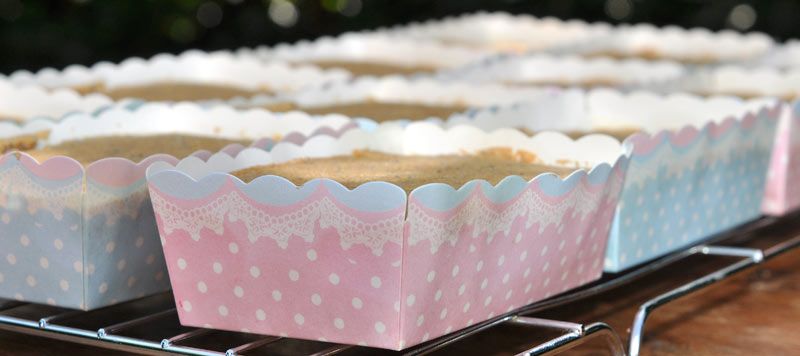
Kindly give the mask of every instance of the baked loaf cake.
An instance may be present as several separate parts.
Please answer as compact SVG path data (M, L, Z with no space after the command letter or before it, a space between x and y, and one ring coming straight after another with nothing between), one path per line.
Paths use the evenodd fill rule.
M312 115L341 114L350 117L365 117L380 122L402 119L417 120L423 120L431 117L446 118L456 113L466 111L469 107L461 104L435 105L415 103L382 102L375 100L368 101L316 106L306 106L290 103L273 103L261 107L274 112L283 112L293 110L299 110Z
M267 87L259 90L253 90L232 86L217 84L193 83L167 82L153 83L144 85L107 88L101 85L96 87L95 91L106 95L115 100L127 98L132 98L150 101L195 101L219 99L224 100L232 99L238 97L250 97L260 94L273 94Z
M606 57L618 60L630 59L632 58L650 61L665 60L674 60L685 64L696 65L704 65L713 64L720 61L711 54L701 54L694 56L676 58L664 54L656 48L649 48L645 47L628 52L629 51L608 50L591 52L586 54L585 57L593 58L596 57Z
M75 159L83 164L87 164L107 157L119 157L126 158L134 162L138 162L152 155L162 153L178 157L185 157L199 150L218 151L231 143L250 144L246 141L187 135L171 134L164 135L134 136L103 136L63 142L59 144L38 149L26 150L26 152L41 162L55 156L67 156Z
M383 153L372 151L356 151L351 155L322 158L306 158L291 160L283 163L258 166L237 171L232 174L246 182L265 175L274 175L283 177L299 185L316 178L325 178L332 179L351 189L371 181L384 181L398 185L407 192L428 183L445 183L457 188L472 180L483 179L495 184L510 175L517 175L529 180L542 173L551 172L566 178L575 168L544 165L539 162L535 154L523 151L513 151L509 148L496 148L479 152L475 154L426 156L420 155L402 155Z

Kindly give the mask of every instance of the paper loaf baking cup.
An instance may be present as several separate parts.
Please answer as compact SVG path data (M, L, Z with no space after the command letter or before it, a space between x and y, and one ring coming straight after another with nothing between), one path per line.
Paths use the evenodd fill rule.
M800 68L782 70L769 67L746 67L729 65L697 71L694 75L679 82L678 90L689 91L704 95L733 95L743 97L761 97L770 96L790 100L800 97Z
M70 88L88 91L99 85L109 89L163 83L212 84L250 90L266 89L275 92L291 92L307 86L320 85L327 82L347 79L350 75L340 70L322 70L309 66L293 66L278 62L264 63L256 58L224 52L205 52L190 50L179 55L159 54L149 59L129 58L118 64L101 62L89 67L74 65L60 71L50 68L43 69L35 73L20 71L11 74L8 78L11 82L18 84L33 84L48 88Z
M703 98L688 94L659 95L646 92L622 93L607 89L585 92L574 90L537 103L479 111L451 118L445 122L446 126L469 124L490 130L498 125L528 128L534 130L589 131L602 128L639 128L647 133L640 133L626 139L634 148L610 238L606 261L606 271L617 272L698 242L717 233L760 217L767 174L778 121L787 108L773 99L744 101L733 97Z
M93 112L111 105L112 101L103 95L92 95L82 96L72 90L64 89L49 91L35 86L15 84L0 77L0 120L21 121L37 117L60 117L68 113L80 111L85 112Z
M518 53L547 50L567 45L586 42L604 36L611 29L608 24L591 24L575 20L565 21L551 17L539 18L528 15L512 15L500 12L490 13L481 12L420 23L413 23L386 30L389 33L404 37L438 41L444 44L487 49L499 52Z
M784 109L779 125L769 171L765 197L763 203L763 211L769 215L781 216L800 208L800 189L796 183L800 177L800 102L796 101Z
M761 214L761 203L764 197L767 173L781 107L775 106L742 116L729 118L720 123L711 122L699 128L686 128L676 132L664 132L651 136L645 134L632 136L628 139L635 147L609 242L606 266L607 271L619 271L703 240L714 235L758 218Z
M743 34L728 30L714 32L701 28L686 29L674 26L657 27L647 24L614 26L607 36L591 41L585 41L575 45L562 47L560 51L586 55L595 55L599 54L623 57L640 57L650 59L670 59L693 64L715 64L727 62L745 62L754 61L769 53L773 46L773 40L765 34L752 32Z
M289 102L297 106L299 110L344 104L374 102L431 105L456 105L468 108L475 108L535 100L558 90L545 88L512 87L494 84L478 84L454 82L449 83L430 78L409 78L398 76L379 77L361 77L352 81L332 83L321 87L309 88L277 98L273 96L257 96L251 99L230 101L227 103L239 107L256 107L273 104L277 102ZM375 126L373 119L361 115L355 117L361 125Z
M492 53L485 50L447 46L431 41L391 36L381 32L362 32L360 33L349 33L336 37L324 37L311 41L302 41L290 44L280 44L273 47L259 47L252 51L253 55L268 61L282 61L292 63L304 63L313 65L315 61L331 61L356 63L373 63L404 67L435 70L460 66L486 57Z
M793 39L787 41L784 43L777 46L772 51L762 58L757 61L758 65L766 66L783 69L797 68L800 67L800 41Z
M84 166L71 158L61 156L38 162L26 153L9 153L0 158L0 245L3 260L0 264L0 297L81 309L92 309L170 289L145 183L145 169L153 162L177 163L178 159L167 155L154 155L137 163L121 158L106 158ZM351 125L344 118L303 119L298 117L288 118L262 111L239 112L223 108L207 110L188 104L173 106L149 104L132 111L120 108L107 110L97 116L77 113L49 125L51 143L94 136L170 133L200 134L242 138L271 137L299 130L305 133L326 129L332 134ZM233 154L243 149L239 144L224 149ZM200 151L197 156L208 157L211 153ZM27 125L44 125L35 120ZM258 144L270 144L267 139Z
M573 55L528 54L520 56L500 56L441 73L438 77L444 80L463 81L478 83L494 83L532 86L536 85L545 86L550 85L588 87L598 86L615 87L644 87L657 84L662 85L679 79L685 75L687 71L683 66L675 62L667 61L650 62L636 59L618 60L607 58L583 58Z
M531 139L515 129L486 133L471 127L458 127L446 131L430 123L412 123L405 128L384 124L375 131L352 130L337 139L317 135L301 145L278 143L271 152L243 150L236 158L221 154L206 162L195 158L184 159L176 168L166 163L150 167L148 179L181 324L301 338L395 349L403 349L597 279L601 275L606 239L627 162L619 143L600 135L573 141L558 133L539 134ZM299 157L331 156L365 148L408 154L438 154L468 152L499 146L533 151L546 162L602 154L591 171L579 170L563 180L554 174L542 174L528 182L518 177L507 178L495 186L476 179L457 189L444 184L427 184L407 194L400 187L384 182L370 182L350 190L328 179L315 179L299 187L280 177L266 175L246 184L223 171Z

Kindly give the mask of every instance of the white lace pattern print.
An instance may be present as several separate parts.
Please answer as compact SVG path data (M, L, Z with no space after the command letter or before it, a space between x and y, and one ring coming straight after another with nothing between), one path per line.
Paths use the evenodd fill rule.
M248 230L248 238L252 243L262 237L274 239L281 248L287 248L290 237L297 236L308 242L314 241L314 228L317 221L322 228L333 227L339 233L341 248L348 249L354 245L363 245L371 249L374 254L381 256L385 242L401 244L403 235L403 214L371 223L364 222L342 210L327 197L309 202L301 208L285 214L273 215L260 209L244 199L240 192L234 191L219 196L204 205L186 209L181 208L165 199L155 192L150 194L156 214L161 218L164 231L169 234L176 230L186 231L195 240L199 240L201 230L207 228L221 235L224 231L224 220L226 215L231 222L242 221Z
M28 212L32 214L39 210L48 211L58 220L63 219L65 209L80 212L81 200L79 196L82 191L83 179L76 179L70 183L54 189L45 187L35 182L28 172L19 164L0 173L0 190L4 193L0 195L0 203L7 208L13 208L15 202L11 199L17 199L21 198L26 200Z
M611 185L611 190L606 189L596 192L589 192L585 186L586 182L581 182L564 198L554 204L545 200L528 187L515 202L498 213L489 202L478 197L471 197L465 206L457 211L455 215L444 221L429 215L417 204L409 204L410 245L415 245L425 240L429 241L432 253L436 253L441 245L445 243L454 243L459 236L458 232L465 225L473 226L473 236L483 233L493 235L499 232L508 232L511 228L512 223L520 216L526 216L526 229L538 223L540 233L548 226L552 224L562 224L565 213L570 209L574 209L573 215L578 214L583 218L589 214L596 212L604 197L611 199L617 197L622 184L615 169L606 183Z

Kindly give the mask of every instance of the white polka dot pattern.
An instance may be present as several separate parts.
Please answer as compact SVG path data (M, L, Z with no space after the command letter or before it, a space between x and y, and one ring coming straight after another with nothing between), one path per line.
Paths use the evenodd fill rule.
M766 214L777 216L783 215L800 207L800 184L795 184L800 178L800 103L795 102L790 108L787 104L784 110L790 111L791 115L781 116L774 146L767 179L767 184L762 209Z
M605 266L606 271L617 272L702 240L714 234L755 219L761 215L761 204L776 125L776 121L766 116L767 112L763 110L758 118L752 117L737 121L731 119L718 126L708 126L700 132L685 130L670 138L641 136L635 146L654 146L649 152L640 152L635 148L618 209L619 213L610 237Z
M166 271L144 179L144 167L121 161L90 167L85 176L82 168L73 161L54 159L39 166L24 154L18 160L12 155L5 155L0 162L0 251L4 252L0 264L0 297L81 309L92 309L169 289L167 280L155 281L153 276ZM107 169L126 174L134 182L123 182L116 186L105 185L93 179L94 174L105 178L109 176ZM145 263L152 254L153 262ZM86 191L81 188L85 179Z

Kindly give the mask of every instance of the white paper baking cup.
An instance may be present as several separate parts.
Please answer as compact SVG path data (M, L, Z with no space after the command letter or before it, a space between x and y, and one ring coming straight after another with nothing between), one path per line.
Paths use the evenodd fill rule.
M97 94L82 96L70 89L47 90L36 86L18 85L0 77L0 120L24 121L36 117L60 117L71 112L93 112L113 104L111 100L105 96Z
M377 77L361 77L353 81L332 83L322 87L310 88L279 97L271 96L258 96L248 100L241 100L233 102L237 107L257 107L283 101L294 103L299 110L327 106L367 102L376 102L429 105L456 105L468 108L476 108L534 100L548 95L558 89L515 87L493 84L477 84L454 82L444 82L430 78L409 78L398 76ZM362 116L357 118L368 118Z
M585 42L562 49L568 52L586 55L594 55L599 54L623 57L644 57L648 59L669 59L696 64L711 64L729 62L743 62L755 60L769 53L773 46L773 40L765 34L753 32L744 34L728 30L713 32L707 29L697 28L686 29L674 26L657 27L647 24L621 25L613 28L610 34L604 38Z
M381 32L362 32L360 33L349 33L336 37L324 37L311 41L302 41L290 44L280 44L274 47L261 46L253 50L252 54L264 60L271 61L283 61L292 63L309 64L313 65L315 61L330 61L360 63L373 63L435 70L460 66L482 59L490 55L490 51L478 48L468 48L448 46L432 41L414 38L405 38L394 36Z
M491 13L482 12L420 23L414 23L386 30L391 33L406 37L435 40L446 44L477 48L483 48L499 52L512 53L545 50L586 42L606 35L610 29L610 25L601 23L591 24L582 21L572 20L566 21L554 18L538 18L528 15L513 15L501 12Z
M251 90L265 89L274 92L290 92L306 87L349 78L349 74L341 70L323 70L310 66L291 66L285 63L276 62L266 63L255 58L224 51L214 52L205 52L191 50L178 55L160 54L149 59L129 58L118 64L100 62L90 67L78 66L70 66L61 71L50 68L46 68L34 73L26 71L13 72L7 79L14 84L35 84L49 89L60 88L86 89L101 85L108 89L161 83L204 84L211 84Z
M700 70L693 75L678 82L677 90L692 92L703 95L730 95L744 97L764 97L769 96L789 100L800 97L800 68L786 69L781 69L770 67L748 67L728 65L719 67Z
M517 85L599 86L626 87L643 87L660 86L679 79L689 71L676 61L646 61L638 59L617 60L610 58L584 58L572 55L529 54L520 56L502 56L443 72L439 76L442 80L463 81L478 83L501 83Z
M786 69L800 67L800 41L794 39L775 47L776 48L768 54L757 62L760 65Z

